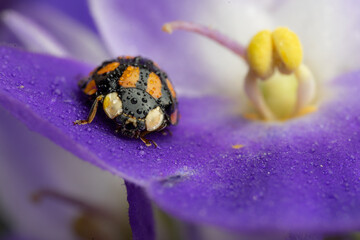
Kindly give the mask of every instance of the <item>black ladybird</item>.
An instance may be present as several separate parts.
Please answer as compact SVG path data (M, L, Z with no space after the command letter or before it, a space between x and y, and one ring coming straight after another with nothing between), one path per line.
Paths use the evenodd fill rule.
M79 125L91 123L95 116L99 103L102 103L104 111L109 118L115 121L117 125L117 131L123 135L132 138L140 138L147 146L151 146L151 141L156 147L156 143L145 138L147 134L155 131L159 131L171 124L176 125L179 119L177 98L173 87L166 73L161 70L153 61L140 57L130 57L126 56L105 62L90 73L88 77L79 82L80 87L83 92L90 97L93 102L90 112L86 120L78 120L73 123Z

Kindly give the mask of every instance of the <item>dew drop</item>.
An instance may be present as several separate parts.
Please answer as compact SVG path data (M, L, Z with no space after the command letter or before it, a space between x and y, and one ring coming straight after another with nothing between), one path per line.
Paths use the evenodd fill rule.
M132 98L131 101L132 104L136 104L137 103L137 99L136 98Z

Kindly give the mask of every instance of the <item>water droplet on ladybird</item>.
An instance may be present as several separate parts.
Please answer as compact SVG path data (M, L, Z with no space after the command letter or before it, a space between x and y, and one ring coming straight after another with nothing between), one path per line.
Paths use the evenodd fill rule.
M132 104L136 104L137 103L137 99L136 98L132 98L131 101Z
M147 103L147 99L146 98L142 98L142 102Z

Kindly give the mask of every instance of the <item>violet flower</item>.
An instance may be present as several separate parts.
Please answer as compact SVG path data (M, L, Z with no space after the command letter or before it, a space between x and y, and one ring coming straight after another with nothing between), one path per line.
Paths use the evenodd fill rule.
M153 135L152 139L159 143L160 149L146 148L138 142L116 136L105 118L100 116L88 127L72 126L74 119L83 118L90 109L76 86L76 79L87 74L92 66L73 60L53 58L3 46L1 50L2 62L0 100L3 106L28 126L71 152L75 155L125 179L128 187L130 210L130 222L133 228L134 237L142 237L153 232L147 197L172 216L199 224L209 224L236 231L256 231L260 232L325 234L358 230L360 217L359 204L359 178L357 162L359 158L359 118L358 95L359 89L359 72L343 73L360 67L359 57L353 54L359 47L356 41L347 36L359 34L356 22L358 8L355 2L342 2L310 3L305 16L299 14L292 16L299 8L297 2L276 2L272 5L255 6L246 1L239 3L217 3L220 9L228 7L225 17L219 17L223 12L217 12L210 15L209 11L216 3L210 2L205 12L202 5L184 3L183 9L162 1L153 9L154 3L128 4L125 12L120 2L108 0L106 4L90 0L92 12L102 37L112 53L118 55L139 53L153 58L169 73L179 90L182 118L178 127L171 128L174 136ZM228 56L220 56L225 50L218 48L192 36L166 36L156 30L164 23L175 18L210 23L215 20L219 27L226 26L226 20L231 23L233 34L228 33L245 43L252 37L247 35L246 29L254 35L258 30L280 24L288 25L299 34L304 46L306 56L304 61L309 66L320 83L320 89L333 93L321 98L317 112L280 123L268 123L246 120L231 110L238 104L224 95L233 96L234 79L239 80L246 72L235 58ZM252 20L234 27L232 16ZM196 95L205 91L219 93L210 96ZM302 27L293 23L294 19L299 21L307 31L301 31ZM310 16L323 14L321 19ZM190 9L196 12L183 14ZM278 22L277 16L285 17ZM305 24L302 18L310 20ZM236 11L238 15L227 12ZM144 202L139 202L139 195ZM34 43L40 39L33 38ZM146 210L139 211L140 206Z

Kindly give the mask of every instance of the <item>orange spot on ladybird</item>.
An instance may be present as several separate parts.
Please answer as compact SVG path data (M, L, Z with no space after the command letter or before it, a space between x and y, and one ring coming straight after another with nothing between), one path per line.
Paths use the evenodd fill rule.
M136 87L136 84L139 79L139 75L140 71L138 67L128 66L126 70L123 73L119 80L119 85L126 88L131 87Z
M110 72L116 69L120 64L119 62L113 62L111 63L110 63L104 66L104 67L97 71L98 72L96 73L100 75L105 73Z
M146 91L147 92L156 99L161 97L162 96L161 89L161 81L159 77L159 76L152 72L152 74L151 72L148 79L148 83Z
M171 115L170 117L170 121L172 125L176 125L178 122L179 116L177 108Z
M97 68L93 69L89 74L89 76L92 76L95 72Z
M153 62L154 66L155 66L160 69L159 65L155 62Z
M166 79L166 82L169 89L173 98L176 98L176 93L172 84L169 79Z
M127 56L129 55L125 56L119 56L118 59L132 59L135 57L131 56Z
M84 90L83 91L85 94L90 95L94 95L92 94L96 93L97 89L96 84L94 80L91 80L86 86Z

